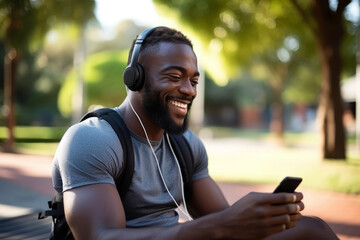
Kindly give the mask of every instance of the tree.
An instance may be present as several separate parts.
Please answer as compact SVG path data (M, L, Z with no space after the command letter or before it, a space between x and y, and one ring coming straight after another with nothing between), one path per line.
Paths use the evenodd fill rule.
M305 23L308 25L315 38L318 51L321 59L322 67L322 88L318 111L318 115L321 126L322 136L322 148L323 158L334 159L346 159L345 138L345 132L342 118L343 114L342 98L340 92L340 81L342 66L341 45L345 34L344 23L344 10L351 0L339 0L337 5L333 10L328 0L312 0L309 9L300 5L297 0L292 0L293 5L297 9Z
M199 1L184 0L180 1L154 0L159 5L159 9L167 7L166 11L174 13L181 23L193 29L194 33L201 37L207 46L217 46L221 51L224 69L235 68L239 69L239 65L245 66L245 63L257 56L266 67L273 72L274 79L278 79L280 84L275 85L278 92L282 92L284 80L288 78L286 74L288 72L287 66L278 59L268 58L267 54L280 50L285 39L294 34L299 41L301 46L312 47L302 43L309 43L311 33L304 27L310 28L316 39L316 46L320 53L322 77L322 88L319 107L319 114L322 124L323 158L340 159L345 159L345 141L344 128L342 124L342 103L340 93L340 74L342 69L340 50L342 40L345 33L343 25L344 19L343 13L350 0L339 0L336 9L332 10L327 0L312 0L310 6L308 2L302 2L301 6L296 0L286 1L279 1L275 0L269 1L260 0L224 1L219 0L207 1L197 0ZM302 24L297 13L300 13L307 25ZM314 51L308 52L309 56L314 57ZM278 98L277 102L282 101Z
M96 53L88 56L84 64L83 71L83 76L86 87L85 101L86 103L85 108L88 109L99 105L108 107L112 107L114 103L118 103L124 100L126 96L125 86L122 81L123 72L127 64L128 54L128 50L124 51L105 51ZM70 116L73 111L72 99L75 92L76 76L75 69L72 69L68 74L60 90L58 98L58 106L63 116Z
M313 54L314 50L308 42L310 40L301 34L304 30L298 27L297 31L290 34L284 34L284 38L283 43L274 49L270 48L265 53L252 56L249 63L244 65L252 71L252 75L256 80L259 79L264 81L271 91L270 106L271 110L270 129L274 135L278 142L282 142L282 136L285 128L284 109L284 104L297 104L314 105L317 101L317 97L320 88L318 72L319 66L317 59ZM302 35L302 38L298 37Z
M21 53L26 49L37 48L41 43L43 38L50 27L62 21L67 22L72 22L82 26L90 19L94 17L93 13L95 5L94 1L83 0L79 1L63 0L54 1L38 0L0 0L0 22L2 26L1 31L1 36L5 46L6 51L4 61L4 107L7 120L8 134L8 138L3 147L5 151L14 151L14 128L16 124L15 110L16 90L16 79L17 67L21 57Z
M284 49L283 43L288 34L284 31L274 31L280 25L287 24L286 11L269 1L190 1L172 2L165 0L155 0L155 2L169 6L176 11L180 20L184 24L194 28L194 34L198 36L202 39L203 45L208 46L206 51L211 52L211 56L206 58L204 65L210 76L218 83L223 85L227 83L222 76L227 75L227 78L241 78L241 74L245 72L241 68L253 68L254 78L259 78L264 79L273 93L272 104L272 119L271 128L279 140L281 138L283 130L282 90L287 78L288 64L281 60L277 55L278 49ZM216 63L211 63L220 57L221 67ZM224 71L225 69L225 74L218 74Z

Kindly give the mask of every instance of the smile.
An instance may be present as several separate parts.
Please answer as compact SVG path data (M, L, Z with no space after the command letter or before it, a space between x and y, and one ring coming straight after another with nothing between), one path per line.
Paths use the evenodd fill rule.
M188 105L184 103L178 101L172 100L170 102L171 104L176 106L177 107L184 109L187 109Z

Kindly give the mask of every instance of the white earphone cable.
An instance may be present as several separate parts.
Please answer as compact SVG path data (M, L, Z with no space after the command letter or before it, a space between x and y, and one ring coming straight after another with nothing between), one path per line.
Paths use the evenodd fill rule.
M184 190L183 179L180 166L171 144L168 133L166 133L166 135L167 141L170 147L172 153L176 161L176 163L178 167L179 174L181 179L181 183L182 195L183 203L185 210L186 213L183 212L188 218L190 221L193 220L189 214L188 211L187 207L186 200L184 193Z
M128 100L131 108L134 113L138 119L141 125L147 140L148 144L150 147L152 151L154 157L156 161L157 167L159 171L162 181L168 193L173 201L181 212L187 217L189 221L193 220L188 212L186 204L184 195L183 180L180 167L175 154L172 147L167 132L166 134L167 140L170 147L172 153L175 158L178 168L179 174L180 172L181 184L181 191L183 200L183 204L185 209L185 211L181 208L169 190L166 183L162 173L158 159L152 146L150 141L146 130L140 118L137 113L133 107L131 102L129 98Z

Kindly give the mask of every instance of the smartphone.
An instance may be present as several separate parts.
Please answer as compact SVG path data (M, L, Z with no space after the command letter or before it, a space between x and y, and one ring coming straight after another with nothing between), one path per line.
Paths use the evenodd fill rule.
M293 193L298 186L302 181L302 178L296 177L285 177L276 188L273 193L285 192L292 193Z

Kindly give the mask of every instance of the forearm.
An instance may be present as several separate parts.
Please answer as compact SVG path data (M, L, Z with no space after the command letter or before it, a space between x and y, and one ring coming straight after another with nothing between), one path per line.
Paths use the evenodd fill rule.
M101 231L100 235L98 239L101 240L106 240L125 239L130 240L135 239L139 240L146 239L148 240L153 239L159 240L163 239L170 240L174 240L178 239L181 240L185 239L192 240L192 239L201 240L201 239L208 240L225 239L225 231L215 222L219 222L219 216L215 213L189 222L178 224L174 226L170 227L160 227L138 228L130 228L108 229Z

